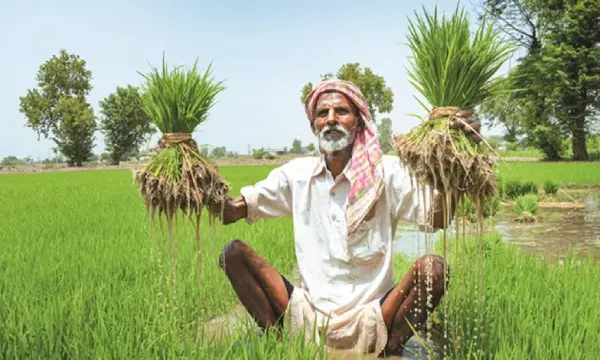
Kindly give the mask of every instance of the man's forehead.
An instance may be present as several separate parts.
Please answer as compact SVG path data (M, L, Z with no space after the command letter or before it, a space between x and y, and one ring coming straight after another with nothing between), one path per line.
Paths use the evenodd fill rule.
M332 103L340 103L352 105L351 101L342 93L338 91L332 90L323 93L319 97L316 104L318 108L318 106L326 106Z

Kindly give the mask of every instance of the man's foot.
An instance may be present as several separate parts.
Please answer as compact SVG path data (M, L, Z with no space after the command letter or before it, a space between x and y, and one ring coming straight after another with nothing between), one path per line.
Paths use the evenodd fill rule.
M414 334L412 328L419 329L425 325L428 311L432 313L438 305L445 292L450 272L444 273L448 266L442 257L435 255L425 255L417 260L414 266L404 277L399 284L388 293L382 300L381 311L388 330L388 341L385 352L388 354L404 348L404 346ZM428 292L427 281L429 277L433 281ZM427 303L428 295L431 295L429 307ZM446 287L443 281L446 280Z

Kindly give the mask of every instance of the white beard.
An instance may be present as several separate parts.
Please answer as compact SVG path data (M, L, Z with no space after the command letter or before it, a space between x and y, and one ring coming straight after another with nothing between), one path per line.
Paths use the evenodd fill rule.
M319 132L318 137L319 146L322 151L329 155L336 152L340 151L346 148L353 143L355 138L356 132L355 130L349 131L341 125L337 124L332 126L326 126ZM335 140L325 138L325 133L331 130L336 130L344 134L342 137Z

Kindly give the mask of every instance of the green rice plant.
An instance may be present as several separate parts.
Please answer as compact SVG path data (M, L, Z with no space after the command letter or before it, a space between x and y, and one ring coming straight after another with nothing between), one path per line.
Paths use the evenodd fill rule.
M557 182L550 180L546 180L543 185L543 188L546 195L550 195L552 196L557 194L558 192L559 186Z
M530 193L525 195L519 196L516 200L515 207L518 217L515 221L524 222L536 222L537 218L536 217L539 211L539 205L537 195Z
M409 19L408 45L412 53L408 72L411 83L432 107L418 99L429 114L428 118L404 135L395 138L395 147L399 156L420 182L456 195L459 189L477 203L482 203L494 196L496 184L493 161L485 154L483 145L472 143L462 130L468 126L465 121L476 107L486 100L507 90L507 78L495 77L499 69L510 57L516 47L514 43L503 41L498 30L484 19L480 26L472 34L468 14L457 7L450 17L438 17L438 11L436 6L432 15L425 10L423 15L416 14L415 21Z
M504 177L498 174L497 177L497 194L500 199L504 199L506 196L506 183Z
M520 195L533 194L538 194L538 186L535 182L531 181L524 181L526 182L522 183L520 191L521 191Z
M525 212L529 213L533 215L537 215L539 210L538 199L536 195L532 194L520 195L516 200L515 207L518 216Z
M523 195L522 190L522 182L516 179L511 179L506 182L505 187L505 193L507 198L511 199L515 199L520 196Z
M148 220L128 170L90 171L0 175L0 198L12 205L1 207L0 256L0 359L7 359L269 359L278 358L294 360L324 359L325 349L290 337L286 332L279 338L273 334L259 335L252 323L246 323L244 308L239 311L242 317L227 338L214 339L202 328L208 321L227 314L240 307L237 296L218 265L217 256L202 263L204 283L199 287L200 275L187 267L195 262L196 251L193 242L181 241L177 279L181 295L176 319L163 310L164 295L156 277L160 274L154 249L155 239L147 224ZM597 335L600 331L600 294L596 287L600 274L597 260L567 255L561 264L526 254L515 246L504 242L498 234L485 234L482 241L477 236L448 238L446 257L451 267L451 279L447 294L437 310L438 326L446 328L449 341L448 359L475 359L473 349L484 349L483 357L494 359L595 359L600 350ZM248 226L242 222L218 229L210 242L202 242L202 252L217 254L230 239L243 239L279 271L294 282L292 275L296 265L293 244L293 228L291 219L273 219ZM230 181L231 195L238 195L241 187L263 179L274 166L224 167L218 169ZM394 265L396 282L407 273L416 258L396 253ZM178 234L181 239L194 238L194 227L188 222L180 222ZM441 233L434 252L445 254ZM209 229L202 228L202 236L211 236Z
M225 89L223 82L214 80L211 76L211 65L202 73L197 70L197 60L191 68L186 71L181 67L169 69L163 56L162 69L152 68L151 72L142 75L146 81L143 86L142 107L155 126L163 133L157 153L144 168L134 171L134 176L149 212L163 214L169 219L179 210L186 214L198 216L205 206L212 214L218 214L217 208L223 203L228 191L228 185L219 174L213 164L209 163L201 154L196 143L192 137L192 132L208 119L209 112L216 102L216 96Z
M146 81L143 85L142 108L153 123L162 133L157 152L146 166L133 172L135 182L143 198L150 220L151 229L156 237L156 255L161 269L167 273L159 275L159 279L165 288L165 292L170 299L168 305L174 314L178 307L177 283L178 251L177 227L178 211L183 215L181 220L190 219L194 225L194 243L196 247L197 270L202 270L201 236L200 225L203 209L207 208L211 227L215 216L219 217L230 186L219 173L216 167L203 157L197 144L192 137L192 132L208 119L209 112L216 102L216 96L225 89L223 82L212 79L210 66L202 73L197 70L197 60L191 68L186 70L181 67L169 69L163 56L162 69L153 68L148 74L141 74ZM163 265L163 258L169 258L169 267ZM168 242L166 249L162 249L162 242ZM168 251L166 256L162 251Z
M464 218L469 221L474 223L478 221L477 207L472 202L469 198L465 197L463 200L458 203L456 211L456 216L459 218ZM500 196L495 196L484 204L482 214L484 219L492 217L496 215L500 209Z
M557 182L561 188L578 188L597 187L600 176L600 163L596 162L533 162L529 161L525 162L512 161L505 163L499 163L498 166L499 173L507 182L511 180L532 181L538 184L542 184L547 180L551 180Z
M448 359L594 359L600 348L595 336L600 330L600 322L589 320L600 317L600 293L594 290L594 284L600 275L600 269L591 252L588 257L566 254L561 265L551 258L543 258L525 253L516 246L503 242L497 231L485 234L482 246L478 237L451 238L447 260L451 268L451 277L448 291L437 310L447 330L448 348L446 354ZM439 240L435 252L441 255L443 248ZM455 244L464 241L464 246ZM449 301L453 306L445 306ZM580 317L572 314L585 314ZM483 280L477 275L482 274Z

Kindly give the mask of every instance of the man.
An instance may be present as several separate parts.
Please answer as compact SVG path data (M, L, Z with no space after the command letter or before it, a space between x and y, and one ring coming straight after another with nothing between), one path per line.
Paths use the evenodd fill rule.
M293 218L296 255L302 284L296 288L242 240L232 240L221 252L220 263L242 303L261 328L283 325L284 318L293 334L306 329L306 338L318 341L324 335L327 346L367 353L390 353L399 350L413 334L408 321L414 326L422 326L426 319L427 287L424 275L417 282L417 274L425 274L426 267L430 264L433 282L430 286L431 310L438 305L444 293L444 273L446 264L443 258L429 255L421 257L398 284L394 284L392 263L393 257L392 243L398 219L404 219L432 229L445 228L441 205L442 193L431 202L427 192L421 192L412 186L408 172L397 156L387 156L382 154L366 101L359 88L350 82L334 79L319 84L306 99L305 108L310 125L318 140L321 157L307 157L295 159L273 170L264 181L241 189L241 197L229 199L225 206L222 220L225 225L244 219L251 224L260 219L289 216ZM467 126L477 140L480 125L471 121L472 127ZM426 215L429 204L433 204L433 216ZM321 334L311 332L316 321ZM425 205L419 205L425 195ZM454 204L450 208L454 217Z

